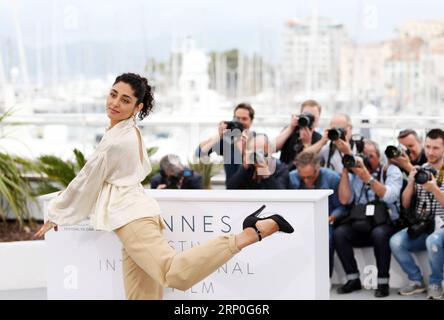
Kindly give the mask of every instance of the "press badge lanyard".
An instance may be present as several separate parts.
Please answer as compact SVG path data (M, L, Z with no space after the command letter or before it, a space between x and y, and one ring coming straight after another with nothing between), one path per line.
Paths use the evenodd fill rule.
M367 202L366 205L366 216L374 216L375 212L375 205L373 204L369 204L369 196L368 194L371 188L364 183L361 189L360 195L358 199L358 204L359 204L362 197L363 192L365 189L365 194ZM378 170L377 181L380 181L382 168L379 165ZM374 196L376 201L379 201L380 199L376 193L375 191ZM384 174L383 176L383 180L385 180Z

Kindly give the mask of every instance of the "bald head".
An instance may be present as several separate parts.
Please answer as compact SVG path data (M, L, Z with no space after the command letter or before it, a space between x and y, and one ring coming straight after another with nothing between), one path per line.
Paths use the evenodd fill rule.
M352 125L351 122L351 118L346 114L337 114L333 116L330 121L330 126L338 128L339 127L345 128Z

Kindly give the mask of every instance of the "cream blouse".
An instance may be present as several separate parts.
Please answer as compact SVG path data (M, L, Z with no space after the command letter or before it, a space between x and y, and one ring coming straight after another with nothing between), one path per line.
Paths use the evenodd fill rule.
M133 119L129 118L118 123L111 128L107 130L95 151L76 177L74 178L63 192L49 202L48 207L48 219L59 225L73 225L89 217L91 226L97 230L112 231L132 221L143 217L154 216L160 214L160 208L157 202L145 193L141 183L152 170L140 132Z

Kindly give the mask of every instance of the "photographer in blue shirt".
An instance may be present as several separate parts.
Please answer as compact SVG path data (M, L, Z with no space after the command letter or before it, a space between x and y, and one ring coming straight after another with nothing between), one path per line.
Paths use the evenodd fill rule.
M351 148L345 154L343 160L344 167L339 185L339 200L345 205L352 205L349 216L343 223L335 228L334 232L335 248L347 276L347 283L337 289L337 293L342 294L348 293L361 289L361 285L357 263L354 256L353 247L363 247L372 246L374 250L378 272L378 285L374 296L380 298L389 296L389 273L391 258L391 252L389 244L390 238L394 232L394 223L399 217L400 195L403 182L402 174L399 168L392 164L385 166L381 163L381 156L379 147L375 141L365 140L363 154L359 157L354 157Z
M321 168L321 158L317 153L306 151L304 151L297 156L294 162L297 169L290 172L289 177L289 188L302 190L305 189L330 189L335 192L329 197L329 244L330 278L333 271L334 246L333 235L333 225L336 220L342 218L346 213L346 208L340 202L338 196L338 187L340 179L340 175L336 172L330 169L325 168Z

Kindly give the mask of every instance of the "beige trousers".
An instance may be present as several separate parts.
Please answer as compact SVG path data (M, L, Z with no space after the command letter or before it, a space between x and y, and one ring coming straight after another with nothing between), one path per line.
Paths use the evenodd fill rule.
M222 236L180 253L176 252L162 235L162 229L166 228L161 216L143 218L133 221L120 228L114 230L123 245L122 253L123 257L123 274L126 299L163 299L163 287L170 287L182 290L186 290L212 273L234 256L239 250L235 244L235 235Z

